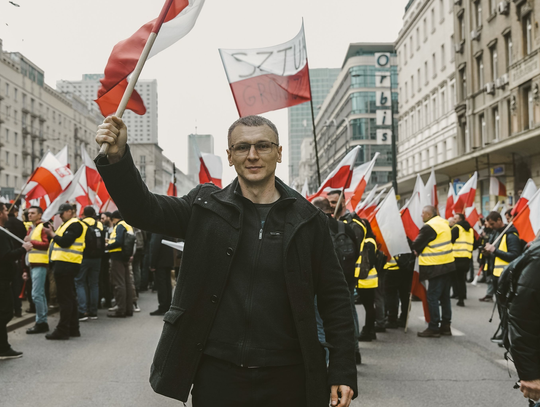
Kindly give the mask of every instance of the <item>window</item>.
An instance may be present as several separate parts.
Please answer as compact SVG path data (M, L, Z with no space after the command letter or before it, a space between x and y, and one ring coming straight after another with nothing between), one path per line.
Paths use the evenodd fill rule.
M16 132L14 132L14 145L17 146L18 144L18 133Z
M434 52L432 55L432 64L433 78L436 78L437 74L436 61L436 55Z
M434 32L435 30L435 11L433 7L431 10L431 24L432 28L431 31Z
M498 77L498 56L496 44L490 48L491 58L491 63L492 81L495 81Z
M354 140L376 140L376 131L377 127L375 118L360 118L351 120L352 138Z
M512 66L513 60L512 58L513 48L512 38L510 33L509 33L505 36L506 54L506 65L507 73L511 64Z
M530 13L525 17L524 17L522 25L523 25L523 38L524 50L523 50L525 55L529 55L531 53L532 49L532 24L531 15Z
M422 90L421 89L421 77L420 68L418 68L417 71L417 77L418 91Z
M405 95L404 95L405 97L405 101L408 101L408 84L406 81L404 85Z
M481 0L479 0L475 2L475 8L476 24L476 28L478 28L482 26L482 4Z
M445 54L445 46L443 43L441 46L441 70L444 70L446 65Z
M446 92L444 87L441 91L440 96L441 101L440 104L441 111L441 115L444 115L446 112Z
M427 41L428 37L427 26L427 20L425 17L423 20L423 30L424 38L424 42Z
M433 120L437 120L439 116L439 113L437 109L437 96L436 94L432 96L432 104Z
M458 23L460 28L459 33L460 36L459 39L460 42L465 40L465 27L464 16L462 13L458 18Z
M411 130L411 134L414 134L416 131L416 127L415 114L414 109L410 114Z
M14 154L14 165L16 169L18 166L18 155L16 154Z
M484 86L484 73L483 56L481 55L476 58L477 66L478 86L478 90L482 89Z
M463 101L466 99L467 95L467 90L466 81L467 83L466 71L465 67L464 67L460 69L460 75L459 75L461 83L461 91L460 100Z
M417 108L417 115L418 125L419 129L422 129L424 126L424 124L422 120L422 110L420 104Z
M429 62L425 61L424 66L425 82L426 86L429 82L428 67L428 63Z
M376 92L358 92L351 94L352 112L354 114L371 113L375 113L376 107Z
M414 54L413 49L414 49L413 40L413 36L411 35L409 40L410 46L410 57L412 58Z
M415 96L414 95L414 90L415 92L414 85L414 77L415 76L411 75L411 97Z
M426 126L428 126L430 122L429 107L428 101L425 101L424 104L424 118Z
M6 139L6 143L9 143L9 129L6 129L5 132Z
M496 14L497 10L496 11L497 4L495 0L489 0L490 11L490 15L492 16Z
M450 62L453 62L455 58L455 48L454 35L451 35L451 42L450 40L451 48L450 46L451 51Z
M440 21L442 22L444 19L444 0L439 0Z
M500 139L500 119L498 106L492 109L493 122L494 136L494 141L499 141Z
M16 88L14 88L14 99L16 103L18 100L18 89Z
M450 85L450 108L453 109L454 109L456 100L455 89L455 84L453 81Z
M7 98L9 98L9 83L6 82L5 87L5 93Z
M479 121L481 140L482 146L484 146L488 143L486 139L486 125L485 118L484 114L480 114L479 117Z
M404 50L403 54L404 58L404 63L406 66L407 62L407 45L408 44L404 43Z
M507 99L506 104L506 111L508 127L508 136L510 137L512 134L512 117L511 104L511 100L509 99Z
M9 156L9 152L7 151L6 150L5 155L6 165L9 165L10 163Z
M526 105L528 106L527 111L527 121L528 129L532 129L534 126L534 96L533 92L531 88L530 87L527 91L528 104Z
M420 49L420 29L418 26L416 29L417 51L418 50Z

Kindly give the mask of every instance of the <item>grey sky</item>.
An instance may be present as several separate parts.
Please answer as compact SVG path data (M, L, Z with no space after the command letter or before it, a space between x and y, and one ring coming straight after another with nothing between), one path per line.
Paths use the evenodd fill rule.
M288 41L296 35L304 18L309 63L310 68L341 67L349 42L394 42L401 27L406 0L207 0L194 28L185 38L148 61L140 78L157 79L159 100L159 143L167 157L173 160L182 171L187 171L187 135L194 132L214 134L215 140L215 152L223 157L224 169L224 186L235 176L234 170L228 167L225 150L227 129L238 116L217 48L249 48L264 47ZM3 41L4 50L21 53L44 70L46 83L55 88L57 79L80 80L83 73L102 73L114 44L132 34L142 25L158 15L165 0L142 1L138 0L14 0L21 7L15 7L6 0L0 0L0 37ZM280 140L284 148L284 160L276 174L288 182L288 160L287 109L263 115L274 121L280 132Z

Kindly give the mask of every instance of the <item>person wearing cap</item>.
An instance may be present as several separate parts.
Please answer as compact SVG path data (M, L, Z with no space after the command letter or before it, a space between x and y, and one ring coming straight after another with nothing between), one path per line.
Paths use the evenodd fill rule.
M49 225L43 227L52 244L50 259L54 270L54 275L57 287L57 296L60 309L60 321L53 332L45 335L48 340L66 340L72 337L80 337L78 313L78 305L74 280L80 269L83 257L87 227L84 223L73 217L75 211L72 205L65 203L60 205L57 213L64 222L55 233Z
M108 317L112 317L121 318L133 315L133 292L129 264L129 259L126 260L123 251L124 238L126 233L133 233L133 228L124 221L120 213L117 209L111 216L113 225L113 229L108 242L105 248L109 251L111 260L110 276L114 291L114 296L116 303L115 307L109 310Z

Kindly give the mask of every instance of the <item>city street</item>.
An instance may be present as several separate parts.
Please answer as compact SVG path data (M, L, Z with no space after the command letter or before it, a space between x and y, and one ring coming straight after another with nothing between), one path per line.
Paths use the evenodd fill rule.
M108 319L100 309L99 320L80 323L82 337L63 342L48 342L42 335L30 336L25 334L26 327L10 332L10 341L14 348L24 352L24 358L0 362L0 382L1 394L0 405L17 407L106 406L171 406L180 404L154 393L148 382L149 371L155 347L162 328L162 318L147 315L157 307L156 294L142 293L139 303L142 311L127 319ZM430 339L417 338L416 333L424 328L420 303L413 303L409 332L405 334L401 329L378 334L378 340L371 343L361 343L363 363L359 368L360 395L351 406L474 406L525 406L526 402L519 391L511 389L516 379L515 372L509 377L502 350L488 340L496 326L488 322L493 305L477 302L485 291L485 285L481 284L476 288L469 285L469 299L465 308L453 307L455 336ZM58 320L56 314L48 322L54 326ZM362 320L364 311L358 306Z

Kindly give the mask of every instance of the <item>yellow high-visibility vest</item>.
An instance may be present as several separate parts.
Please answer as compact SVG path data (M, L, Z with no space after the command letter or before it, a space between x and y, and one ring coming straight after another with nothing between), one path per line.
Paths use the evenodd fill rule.
M506 267L509 263L498 257L495 258L493 273L493 276L498 277L502 274L502 272ZM498 250L505 252L509 251L508 250L507 245L507 234L505 234L502 238L498 248Z
M466 258L471 259L473 250L474 242L474 232L471 227L467 232L461 225L457 224L454 227L458 228L459 232L459 236L453 245L454 258Z
M95 219L91 217L88 217L81 220L89 226L97 225L95 226L101 231L105 230L104 229L103 225L100 221L96 221Z
M23 222L24 225L27 231L32 227L33 223L31 222Z
M28 253L28 263L35 263L48 264L49 260L48 251L39 250L32 248ZM36 241L43 241L41 236L43 228L43 223L40 223L33 229L30 235L30 239Z
M451 239L451 231L447 221L439 216L435 216L425 223L434 229L437 235L436 238L427 245L419 256L419 265L424 266L441 265L451 263L454 261L453 249Z
M110 237L108 244L108 245L112 245L116 241L117 231L117 227L120 225L124 226L125 230L126 228L126 233L130 233L133 234L133 228L124 221L122 220L115 225ZM123 248L119 247L108 251L110 252L109 253L117 252L121 252Z
M399 267L395 258L393 257L384 265L384 269L386 270L390 270L395 271L399 270Z
M359 279L357 284L357 288L365 289L374 288L378 288L378 274L376 268L372 267L367 276L366 279ZM367 238L367 228L361 222L356 219L352 220L359 225L363 230L364 234L364 238L360 246L360 255L356 263L355 268L355 277L358 278L360 274L360 269L362 258L362 253L365 243L369 242L373 244L376 249L377 246L376 241L372 238Z
M56 235L62 236L70 225L78 221L82 225L83 231L80 236L76 238L75 242L68 248L63 248L53 242L51 254L51 261L60 261L78 264L82 264L83 253L85 246L85 239L88 226L74 217L61 225L59 229L56 231Z

